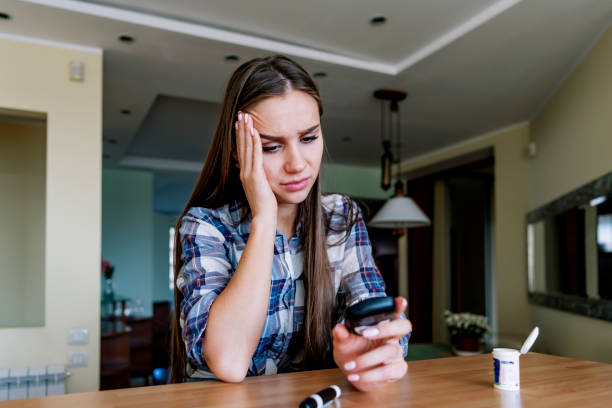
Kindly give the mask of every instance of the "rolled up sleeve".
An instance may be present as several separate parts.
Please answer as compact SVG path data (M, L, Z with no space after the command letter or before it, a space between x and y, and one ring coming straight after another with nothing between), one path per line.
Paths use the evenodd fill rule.
M222 226L210 217L193 217L188 213L183 218L180 229L180 240L182 248L182 257L183 265L177 278L177 287L184 296L181 306L180 323L188 358L197 366L207 367L203 357L203 339L208 320L211 305L227 285L234 270L229 261L225 236L222 232Z

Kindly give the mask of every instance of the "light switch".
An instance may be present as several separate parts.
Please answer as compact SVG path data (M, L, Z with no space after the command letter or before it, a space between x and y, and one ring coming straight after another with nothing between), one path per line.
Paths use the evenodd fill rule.
M88 359L88 355L86 351L81 351L77 352L69 352L68 357L69 365L72 367L86 367L87 365Z
M68 345L87 345L89 341L89 334L87 329L81 329L70 329L68 332Z
M70 80L82 82L84 79L84 63L81 61L70 61Z

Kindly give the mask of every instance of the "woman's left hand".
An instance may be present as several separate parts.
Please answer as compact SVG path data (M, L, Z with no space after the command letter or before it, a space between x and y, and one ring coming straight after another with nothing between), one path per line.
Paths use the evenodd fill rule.
M407 370L407 364L404 360L403 349L398 341L412 331L412 326L409 320L403 318L399 318L406 308L407 303L405 299L401 297L395 298L396 312L395 319L390 322L382 323L363 332L361 336L349 332L344 324L338 324L333 330L333 352L334 360L354 387L362 391L370 391L402 378Z

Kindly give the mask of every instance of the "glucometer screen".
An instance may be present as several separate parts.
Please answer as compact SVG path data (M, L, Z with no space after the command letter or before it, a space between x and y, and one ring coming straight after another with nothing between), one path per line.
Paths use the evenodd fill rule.
M395 312L395 303L393 297L379 297L367 299L351 306L345 311L345 324L350 331L359 334L364 330L369 327L384 321L389 321L393 319Z

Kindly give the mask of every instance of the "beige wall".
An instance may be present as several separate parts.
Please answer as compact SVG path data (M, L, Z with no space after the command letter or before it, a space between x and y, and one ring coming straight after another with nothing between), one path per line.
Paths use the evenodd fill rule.
M448 222L446 188L446 183L442 180L437 180L434 186L433 223L433 233L435 238L433 244L432 283L432 311L434 319L432 323L432 338L434 342L446 342L448 339L448 330L445 321L440 317L444 315L445 310L450 309L447 293L451 283L447 278L447 272L449 272L449 245L447 239L440 239L437 237L446 237L447 226Z
M608 31L595 46L562 87L533 121L531 127L531 136L537 144L538 150L537 156L531 162L529 192L529 208L533 209L555 199L612 170L611 154L612 150L612 113L612 31Z
M401 171L407 171L488 147L493 147L495 160L494 205L492 217L494 228L495 255L492 264L495 294L493 292L494 312L497 316L497 328L501 340L507 339L514 340L527 335L530 327L529 307L527 302L526 239L525 215L527 211L527 190L529 161L525 154L525 149L528 142L529 132L528 124L522 123L488 134L479 136L468 141L417 158L403 163ZM446 284L434 281L434 288L439 288L438 292L444 289ZM434 299L434 309L438 310L442 307L438 299ZM445 296L441 293L435 293L434 297ZM434 321L434 327L439 326L439 321ZM436 277L444 275L438 270Z
M538 154L531 162L529 177L529 210L533 209L601 176L612 170L612 113L612 31L608 30L532 123L532 137L538 145ZM612 323L542 307L534 306L530 308L534 323L542 326L541 340L552 353L612 363Z
M0 65L0 108L47 113L45 248L44 268L45 272L45 326L25 329L0 329L0 366L9 366L54 363L66 363L68 351L87 351L89 360L87 368L70 368L72 375L67 381L67 392L93 391L98 389L99 354L101 172L102 52L90 52L0 38L0 53L3 61ZM69 328L85 328L89 330L90 340L88 346L67 346L66 336ZM68 77L70 60L81 60L85 66L85 82L71 82Z
M45 122L19 121L4 118L0 112L0 202L0 328L39 326L44 326L44 260L45 166L46 129Z

